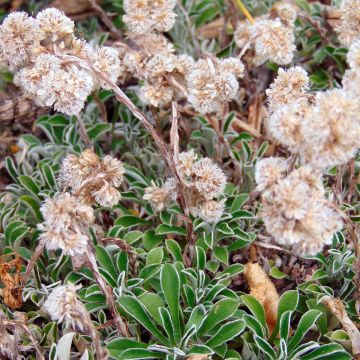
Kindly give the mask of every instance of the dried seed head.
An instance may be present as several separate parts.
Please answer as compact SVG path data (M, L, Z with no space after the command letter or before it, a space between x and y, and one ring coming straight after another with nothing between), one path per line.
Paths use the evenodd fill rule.
M261 19L254 24L252 28L252 34L255 38L255 49L257 56L261 58L263 63L269 60L280 65L284 65L288 64L292 61L294 52L296 48L294 44L295 39L293 29L286 26L278 19L275 20Z
M346 46L350 46L352 42L360 36L360 2L357 0L342 0L340 9L341 13L341 21L340 25L336 28L340 41Z
M175 179L171 178L166 181L162 187L157 186L153 181L152 185L146 188L145 189L145 193L142 199L149 201L155 209L157 211L163 211L169 204L171 200L175 200L177 196L176 184Z
M297 17L297 14L295 9L291 4L284 2L278 2L274 5L274 9L278 17L285 25L292 28Z
M142 89L142 93L145 102L155 107L161 107L170 104L173 98L174 94L174 89L169 86L165 85L161 83L155 83L151 84L146 82Z
M194 153L194 149L189 151L180 153L178 157L177 169L179 173L182 177L189 177L193 175L194 173L194 162L196 161L197 157L198 156Z
M124 9L126 14L123 16L123 20L127 25L129 29L129 33L138 34L145 34L152 31L166 32L172 28L175 22L176 14L173 12L176 2L171 0L154 1L142 0L124 0Z
M194 164L194 184L195 188L205 199L210 200L216 198L222 194L225 188L226 182L226 178L223 172L211 159L207 158L203 158Z
M91 150L87 148L80 156L69 154L63 161L59 175L59 183L64 188L70 188L72 192L77 194L85 203L91 204L96 202L102 206L111 207L117 204L121 200L121 195L117 189L122 183L125 170L121 161L108 155L102 160Z
M360 68L360 38L352 43L349 49L349 51L347 55L347 61L351 69L354 70L358 71Z
M5 19L0 27L0 44L2 57L1 61L7 65L12 70L16 70L25 65L29 62L32 55L39 45L38 32L38 25L35 19L34 19L24 12L16 12L10 13Z
M285 158L270 157L261 160L256 163L255 174L255 180L257 184L257 190L262 191L266 189L279 182L285 176L285 172L288 166Z
M90 316L82 302L78 298L76 292L80 287L70 283L66 285L59 286L52 291L45 302L43 306L46 311L50 316L53 321L57 321L60 323L65 323L65 327L71 327L80 331L85 331L92 327Z
M93 64L94 68L100 71L106 75L106 77L116 84L117 80L122 74L124 70L121 65L118 52L115 48L107 47L103 46L103 47L98 48L94 54L91 59ZM101 80L99 86L105 89L109 89L108 85Z
M304 167L294 171L287 177L279 181L266 192L263 198L263 207L261 211L261 215L263 219L267 230L279 244L292 247L296 251L301 254L314 254L322 249L324 245L328 244L335 232L341 229L342 223L339 214L332 210L329 202L325 197L321 178L314 169L308 167ZM317 221L320 217L323 221Z
M221 218L224 212L225 204L225 199L223 199L219 201L213 200L208 200L201 202L195 207L194 206L190 208L190 210L193 216L199 217L203 220L208 223L211 223L218 222Z
M66 37L73 34L75 25L71 19L65 15L65 13L55 8L48 8L38 13L36 19L39 25L39 35L41 40L49 39L52 42L56 42L60 40L65 40Z
M307 99L306 93L309 88L309 79L306 71L299 66L295 66L287 70L280 68L277 76L274 81L266 91L268 98L268 102L271 111L279 106L288 104L298 100Z
M306 140L308 145L304 147L305 152L303 155L306 160L311 162L315 166L323 169L329 166L335 166L346 162L353 157L360 146L360 126L358 114L360 110L358 100L341 89L333 89L325 92L319 92L316 97L316 103L314 107L307 117L302 129L303 136Z
M68 193L64 193L53 199L47 199L41 207L41 211L45 221L37 226L42 232L39 238L45 241L45 245L48 250L52 250L61 249L64 254L72 256L84 253L88 242L87 230L94 222L94 216L93 209L89 206L79 203L78 199L72 196Z

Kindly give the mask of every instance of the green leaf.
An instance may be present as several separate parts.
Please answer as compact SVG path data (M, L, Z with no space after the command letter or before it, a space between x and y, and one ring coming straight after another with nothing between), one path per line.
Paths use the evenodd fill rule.
M100 137L107 132L111 130L112 125L107 123L99 123L95 125L89 130L87 130L87 133L90 139L91 139L94 141L98 139Z
M179 261L181 262L183 261L181 248L180 247L178 243L175 240L171 239L166 239L165 242L166 247L173 257L175 261Z
M170 313L166 308L163 307L159 309L160 319L161 317L161 323L167 334L169 338L171 343L176 346L176 342L174 336L174 326Z
M141 348L146 349L148 345L128 338L120 338L110 341L106 346L106 347L109 351L112 357L117 358L122 354L125 350L135 348Z
M275 352L269 343L264 339L255 334L254 335L254 339L257 345L261 351L267 355L269 359L276 359L276 354Z
M181 339L180 326L180 280L179 275L174 265L170 264L163 264L160 274L160 280L161 288L170 311L173 320L174 326L174 333L175 341L179 341Z
M310 330L317 320L322 313L321 311L314 309L310 309L312 310L307 311L301 318L294 334L290 340L288 346L288 352L292 352L304 337L309 330Z
M129 315L148 330L148 331L158 339L166 346L170 346L169 341L165 337L157 328L139 300L134 297L127 295L119 297L118 302L119 306Z
M38 186L35 182L31 177L26 175L21 175L23 176L19 176L19 180L22 185L34 195L37 196L40 190Z
M202 325L198 331L198 335L199 337L203 335L211 330L217 325L221 322L227 319L233 315L239 306L239 302L237 300L225 298L220 300L215 304L211 308L205 320Z
M163 224L159 224L161 225L158 225L155 231L156 235L161 235L172 234L186 236L187 232L186 233L186 229L179 227L175 226L171 226Z
M161 318L159 313L159 309L164 306L164 303L160 296L154 293L151 293L147 292L142 294L138 297L141 302L152 317L160 324L161 324Z
M270 339L274 339L277 334L279 330L279 325L281 317L282 314L287 311L295 311L298 305L299 299L299 295L297 290L292 290L285 292L281 297L279 301L279 302L277 318L277 321Z
M206 254L203 248L199 246L196 246L196 256L195 260L196 264L195 265L197 269L199 269L204 270L206 265Z
M230 340L242 333L245 328L246 324L244 320L235 320L221 326L217 333L209 340L207 341L206 345L212 348L214 348Z
M158 247L153 249L148 253L148 254L146 258L146 265L159 264L162 262L164 253L163 254L163 249L162 247Z
M140 231L134 230L136 231L131 231L124 235L123 240L130 244L132 244L136 242L142 238L144 234Z
M228 265L228 257L229 257L227 249L223 247L215 247L214 250L214 256L221 262L227 265Z
M97 244L96 249L96 258L102 267L111 275L112 279L116 282L117 276L117 272L112 260L112 258L108 252L103 246Z
M287 341L289 334L290 328L291 316L293 312L291 311L285 311L281 316L279 328L280 328L280 339Z
M331 344L326 344L321 346L315 350L308 354L302 357L301 356L301 360L315 360L319 359L324 360L332 360L336 359L347 360L352 358L342 347L340 344L336 344L335 343Z
M16 182L18 182L18 175L19 177L18 171L11 157L6 157L5 160L5 165L8 172L12 179Z
M43 220L42 214L41 214L39 202L36 200L31 196L27 195L24 195L20 197L19 196L19 200L25 203L25 205L29 207L34 214L36 218L39 222L42 222Z
M276 279L282 279L288 277L286 274L281 271L275 266L274 266L270 268L269 276L270 276Z
M241 298L245 304L260 323L263 326L264 330L267 330L266 317L265 311L261 303L254 297L250 295L243 295Z
M147 223L148 222L143 219L132 215L125 215L116 219L116 220L114 223L114 225L120 225L125 227L126 228L127 228L138 225L142 225Z
M134 359L138 360L149 359L164 359L166 355L159 353L161 352L156 352L144 349L128 349L123 352L120 357L117 358L120 360L129 360Z

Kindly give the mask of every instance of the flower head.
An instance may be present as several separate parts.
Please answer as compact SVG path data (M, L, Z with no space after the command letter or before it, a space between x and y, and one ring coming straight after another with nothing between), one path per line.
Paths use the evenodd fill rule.
M61 323L65 323L66 327L72 326L75 330L84 331L91 323L91 319L82 302L78 299L76 291L80 288L69 282L68 284L59 286L52 291L43 305L44 308L51 318L51 320Z
M41 211L45 221L37 226L42 232L39 238L45 241L45 245L48 250L54 250L61 249L65 255L73 256L79 254L84 254L88 241L87 230L94 222L94 215L93 210L90 206L79 203L78 199L72 196L68 193L64 193L53 199L47 199L41 207Z
M355 39L359 37L360 33L360 2L357 0L342 0L340 9L341 15L341 20L340 25L336 28L340 41L346 46L350 46Z
M38 27L36 20L24 12L19 12L15 11L7 16L0 27L0 43L2 60L11 70L15 70L27 64L32 56L34 51L39 46Z
M195 188L205 199L210 200L219 196L223 193L226 183L226 178L223 172L211 159L207 158L203 158L194 164L194 184Z
M255 180L257 184L257 190L262 191L270 187L278 182L285 176L285 172L288 166L287 165L286 159L282 158L269 157L261 160L257 162L255 170Z

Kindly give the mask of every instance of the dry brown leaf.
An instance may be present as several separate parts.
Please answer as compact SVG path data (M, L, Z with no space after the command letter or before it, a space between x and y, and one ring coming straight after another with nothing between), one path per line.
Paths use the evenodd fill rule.
M250 290L250 295L254 296L263 306L265 311L266 317L266 321L271 334L276 324L277 317L277 313L279 300L279 296L275 287L271 280L258 263L249 263L245 265L244 274L249 286Z
M21 276L20 274L22 262L20 258L17 254L14 260L10 261L11 262L0 263L0 281L4 286L2 293L4 303L11 308L16 309L20 308L23 302L22 299ZM10 272L15 269L15 274Z
M224 19L225 18L221 17L205 25L200 27L196 32L197 36L207 39L215 38L219 36L222 32L224 28Z
M343 303L339 298L333 298L329 296L326 296L321 299L322 303L338 318L346 332L348 333L352 346L352 352L355 359L360 359L360 331L348 316Z
M187 356L187 360L206 360L208 359L208 355L196 354L192 355L191 354L188 358Z
M85 18L94 13L92 6L89 0L55 0L50 6L55 7L63 11L69 16L75 19ZM96 1L99 3L102 1Z

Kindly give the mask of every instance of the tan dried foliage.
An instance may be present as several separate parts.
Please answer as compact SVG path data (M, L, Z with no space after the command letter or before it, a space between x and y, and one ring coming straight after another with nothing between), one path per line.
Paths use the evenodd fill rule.
M344 304L341 300L337 298L333 298L329 296L324 296L321 301L324 305L336 316L341 323L343 327L348 334L352 345L352 352L355 359L360 359L360 331L354 323L348 316Z
M20 274L22 262L19 256L15 254L15 257L12 261L0 263L0 281L4 286L2 293L4 304L13 309L17 309L21 307L23 302L22 297L21 278L22 280L21 274Z
M263 306L265 311L266 317L266 321L271 334L276 324L277 317L277 313L279 300L279 296L275 287L271 280L258 263L249 263L245 265L244 274L249 286L250 290L250 295L254 296Z

